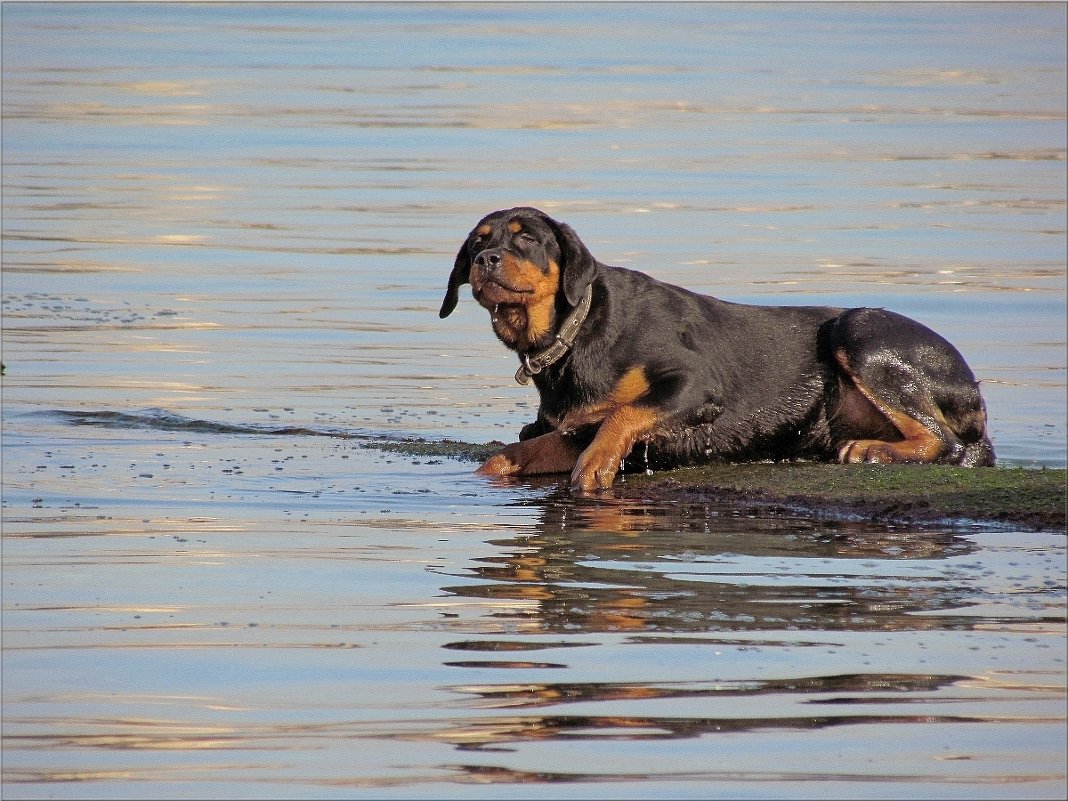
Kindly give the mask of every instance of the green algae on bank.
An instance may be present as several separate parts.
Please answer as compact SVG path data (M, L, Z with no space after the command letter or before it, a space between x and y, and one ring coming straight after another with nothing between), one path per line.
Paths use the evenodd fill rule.
M944 524L948 522L992 523L1024 527L1031 530L1066 530L1066 484L1068 473L1064 469L982 468L977 469L938 465L846 465L811 463L757 463L749 464L720 464L644 474L628 474L614 486L618 496L664 501L712 502L742 505L765 514L788 513L830 518L860 518L891 524ZM502 447L502 442L478 444L449 440L438 441L410 440L366 442L364 446L414 456L451 458L466 461L483 461Z
M766 514L777 509L820 517L858 517L878 522L918 524L956 522L998 523L1035 529L1065 531L1066 471L1062 469L982 468L977 469L938 465L847 465L808 463L760 463L756 464L724 464L627 477L620 494L666 500L714 501L745 504L759 508Z
M479 444L446 439L437 441L426 440L421 438L409 438L393 440L371 440L360 443L361 447L403 454L408 456L434 458L438 457L455 459L460 461L483 462L505 446L503 442L494 442Z

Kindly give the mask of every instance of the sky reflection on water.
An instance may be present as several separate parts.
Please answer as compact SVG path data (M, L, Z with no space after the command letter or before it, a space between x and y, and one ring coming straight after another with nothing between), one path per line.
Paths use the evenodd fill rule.
M448 322L436 316L454 253L471 225L489 210L530 203L572 224L600 259L735 301L887 306L931 324L959 347L984 383L998 455L1008 465L1065 466L1065 22L1058 4L563 4L234 4L3 4L4 795L24 797L710 797L1064 797L1064 535L964 528L940 531L759 516L743 509L630 502L575 503L551 480L497 486L471 475L470 463L360 448L367 438L511 439L537 408L477 307L465 297Z

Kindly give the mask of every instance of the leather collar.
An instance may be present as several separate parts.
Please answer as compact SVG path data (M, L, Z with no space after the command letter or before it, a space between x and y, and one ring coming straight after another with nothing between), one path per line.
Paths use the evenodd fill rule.
M532 377L562 358L572 346L575 338L589 312L592 299L592 284L586 288L583 297L561 326L552 344L545 349L533 355L525 354L521 357L522 363L515 375L515 380L522 385L529 384Z

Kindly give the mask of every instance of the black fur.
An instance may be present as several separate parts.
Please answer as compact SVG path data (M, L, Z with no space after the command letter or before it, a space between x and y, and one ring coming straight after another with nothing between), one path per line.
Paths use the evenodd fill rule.
M627 468L664 468L709 462L801 459L836 460L852 440L901 441L904 437L885 410L905 415L936 435L944 447L931 461L970 466L994 465L994 451L987 435L985 407L974 375L959 352L937 333L910 319L883 309L745 305L698 294L632 270L606 265L596 260L570 227L533 208L517 208L489 214L479 225L519 219L525 231L539 232L538 259L558 261L561 286L556 298L556 326L578 302L587 286L593 286L592 308L569 354L533 378L541 398L537 420L522 429L521 441L549 432L572 410L604 400L627 370L642 367L650 389L637 403L661 413L659 426L633 446ZM470 238L459 251L440 313L445 318L456 306L459 286L468 281L473 258L486 247L509 247L507 227L497 224L491 237ZM574 435L589 441L597 428ZM857 388L858 382L875 397L874 401Z

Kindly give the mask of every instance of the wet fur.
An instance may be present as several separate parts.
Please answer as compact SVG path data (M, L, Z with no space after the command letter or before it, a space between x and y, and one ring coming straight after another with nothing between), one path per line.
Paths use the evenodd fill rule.
M577 304L587 286L593 286L592 308L567 356L533 377L541 400L536 420L522 429L519 440L483 465L481 472L502 476L571 471L573 488L585 493L610 486L623 461L625 469L666 468L720 461L813 459L830 461L931 462L971 466L994 465L995 457L987 432L985 408L976 379L960 353L937 333L909 318L881 309L736 304L686 290L641 273L597 262L572 229L535 209L521 207L492 213L479 223L457 254L440 314L445 318L457 304L459 286L471 282L475 296L496 319L511 318L510 338L493 322L501 341L523 357L551 344L556 329ZM512 331L527 325L537 315L537 330Z

